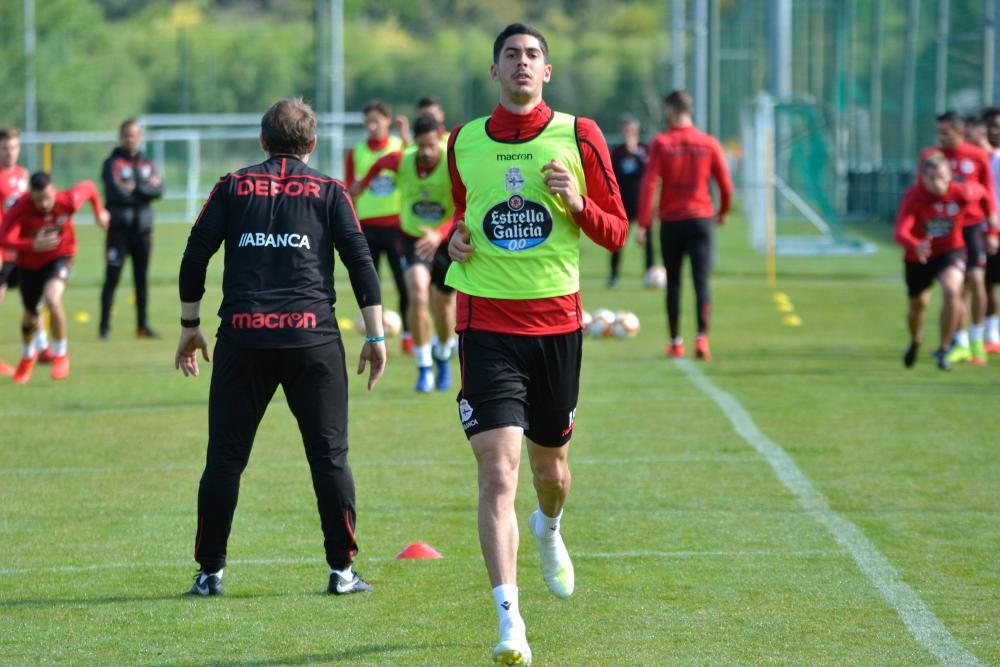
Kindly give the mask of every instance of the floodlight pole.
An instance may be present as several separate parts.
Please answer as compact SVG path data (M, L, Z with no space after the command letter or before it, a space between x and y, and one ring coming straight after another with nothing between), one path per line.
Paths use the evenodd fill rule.
M704 0L695 3L693 23L694 45L693 87L694 107L694 119L695 125L703 130L707 130L709 97L708 34L708 3Z
M35 32L35 7L34 0L24 0L24 50L26 65L25 104L25 134L32 135L37 132L36 82L34 72Z
M947 107L948 50L950 35L950 0L939 0L937 21L936 40L935 103L935 113L939 114L944 112Z
M331 166L330 173L339 175L343 166L344 136L343 126L344 102L344 83L343 4L342 0L330 0L331 51L330 56L331 68L331 110L333 118L332 137Z
M671 7L671 44L672 76L672 89L681 90L685 88L685 37L686 33L685 4L684 0L672 0Z

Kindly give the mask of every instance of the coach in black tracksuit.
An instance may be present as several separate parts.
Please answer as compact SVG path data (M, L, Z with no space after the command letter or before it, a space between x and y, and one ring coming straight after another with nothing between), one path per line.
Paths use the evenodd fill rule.
M137 317L136 328L138 337L155 337L147 322L147 276L151 250L153 219L152 202L162 196L162 181L155 164L139 150L142 142L141 126L134 118L123 122L120 128L120 144L103 163L102 176L105 193L105 204L111 216L106 239L106 260L105 281L102 289L99 334L102 339L108 338L110 330L110 318L114 292L119 281L126 257L132 258Z
M334 311L334 247L347 269L357 303L361 307L367 334L357 372L370 362L369 390L384 370L386 355L382 326L379 283L370 254L347 191L341 183L305 165L316 144L316 118L311 108L298 99L278 101L262 116L261 145L270 157L265 161L227 175L216 184L190 234L180 269L181 333L174 365L188 375L198 373L197 350L208 360L207 344L199 327L199 311L209 259L225 243L222 301L209 400L209 437L206 464L199 488L195 558L202 567L191 592L203 595L222 594L221 572L226 560L226 546L237 501L240 476L246 466L258 425L279 383L299 426L311 470L331 573L328 592L341 594L372 590L350 567L356 553L354 481L347 460L347 382L343 347Z

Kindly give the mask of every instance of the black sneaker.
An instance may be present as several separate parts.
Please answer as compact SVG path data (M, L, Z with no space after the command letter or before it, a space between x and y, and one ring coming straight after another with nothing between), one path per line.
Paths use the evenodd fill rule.
M607 283L607 289L612 290L619 288L619 277L610 277Z
M943 371L949 371L952 369L952 365L948 358L948 352L943 349L939 349L932 353L936 360L937 368Z
M331 572L327 593L335 595L345 595L363 592L373 592L373 587L363 580L360 574L356 572L352 572L353 578L349 580L344 578L336 572Z
M137 338L141 338L158 339L159 335L152 329L148 327L142 327L137 330L136 334Z
M907 349L903 357L904 367L909 368L913 367L917 359L919 348L919 344L915 343L911 343Z
M224 592L222 577L218 574L206 574L200 571L196 576L194 584L187 594L193 595L208 596L222 596Z

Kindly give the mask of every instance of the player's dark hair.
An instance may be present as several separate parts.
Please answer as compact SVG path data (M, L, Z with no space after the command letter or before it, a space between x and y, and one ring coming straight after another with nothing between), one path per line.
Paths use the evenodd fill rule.
M17 128L10 127L6 128L0 128L0 141L5 141L11 139L20 137L20 132Z
M261 121L261 136L266 150L272 154L285 154L304 156L310 153L310 144L316 136L317 120L313 109L300 98L287 98L275 102L264 114Z
M539 42L545 61L548 62L548 48L546 39L538 30L530 26L519 23L513 23L504 28L496 38L493 47L493 60L494 64L499 63L500 55L503 48L504 44L509 37L522 34L535 37Z
M50 174L39 170L31 175L29 181L29 186L32 191L40 192L48 187L52 182Z
M435 117L427 112L418 116L414 122L413 129L413 133L414 137L421 135L428 132L437 132L440 127Z
M933 151L927 155L921 167L921 174L943 167L950 168L950 163L943 153L937 151Z
M373 111L387 118L392 118L392 109L387 103L379 99L372 99L362 109L363 115Z
M130 117L121 123L119 129L119 135L121 136L125 131L129 127L133 125L140 126L141 125L138 119L134 117Z
M1000 115L1000 107L988 107L982 112L981 117L984 122L988 123L994 118Z
M664 101L665 105L676 113L691 114L693 110L693 101L690 94L683 90L674 90L665 96Z
M426 96L421 98L417 103L417 109L424 109L433 106L441 106L440 100L435 96Z
M954 129L961 130L964 128L964 124L962 116L957 112L953 110L950 110L936 116L936 121L941 124L945 124Z
M965 117L963 121L965 128L985 128L985 120L981 117L977 115L970 115Z

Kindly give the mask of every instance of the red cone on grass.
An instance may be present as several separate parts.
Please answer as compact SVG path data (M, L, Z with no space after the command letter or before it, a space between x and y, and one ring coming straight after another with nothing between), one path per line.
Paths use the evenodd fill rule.
M443 557L441 554L428 544L420 543L415 543L409 545L396 555L394 559L439 559Z

